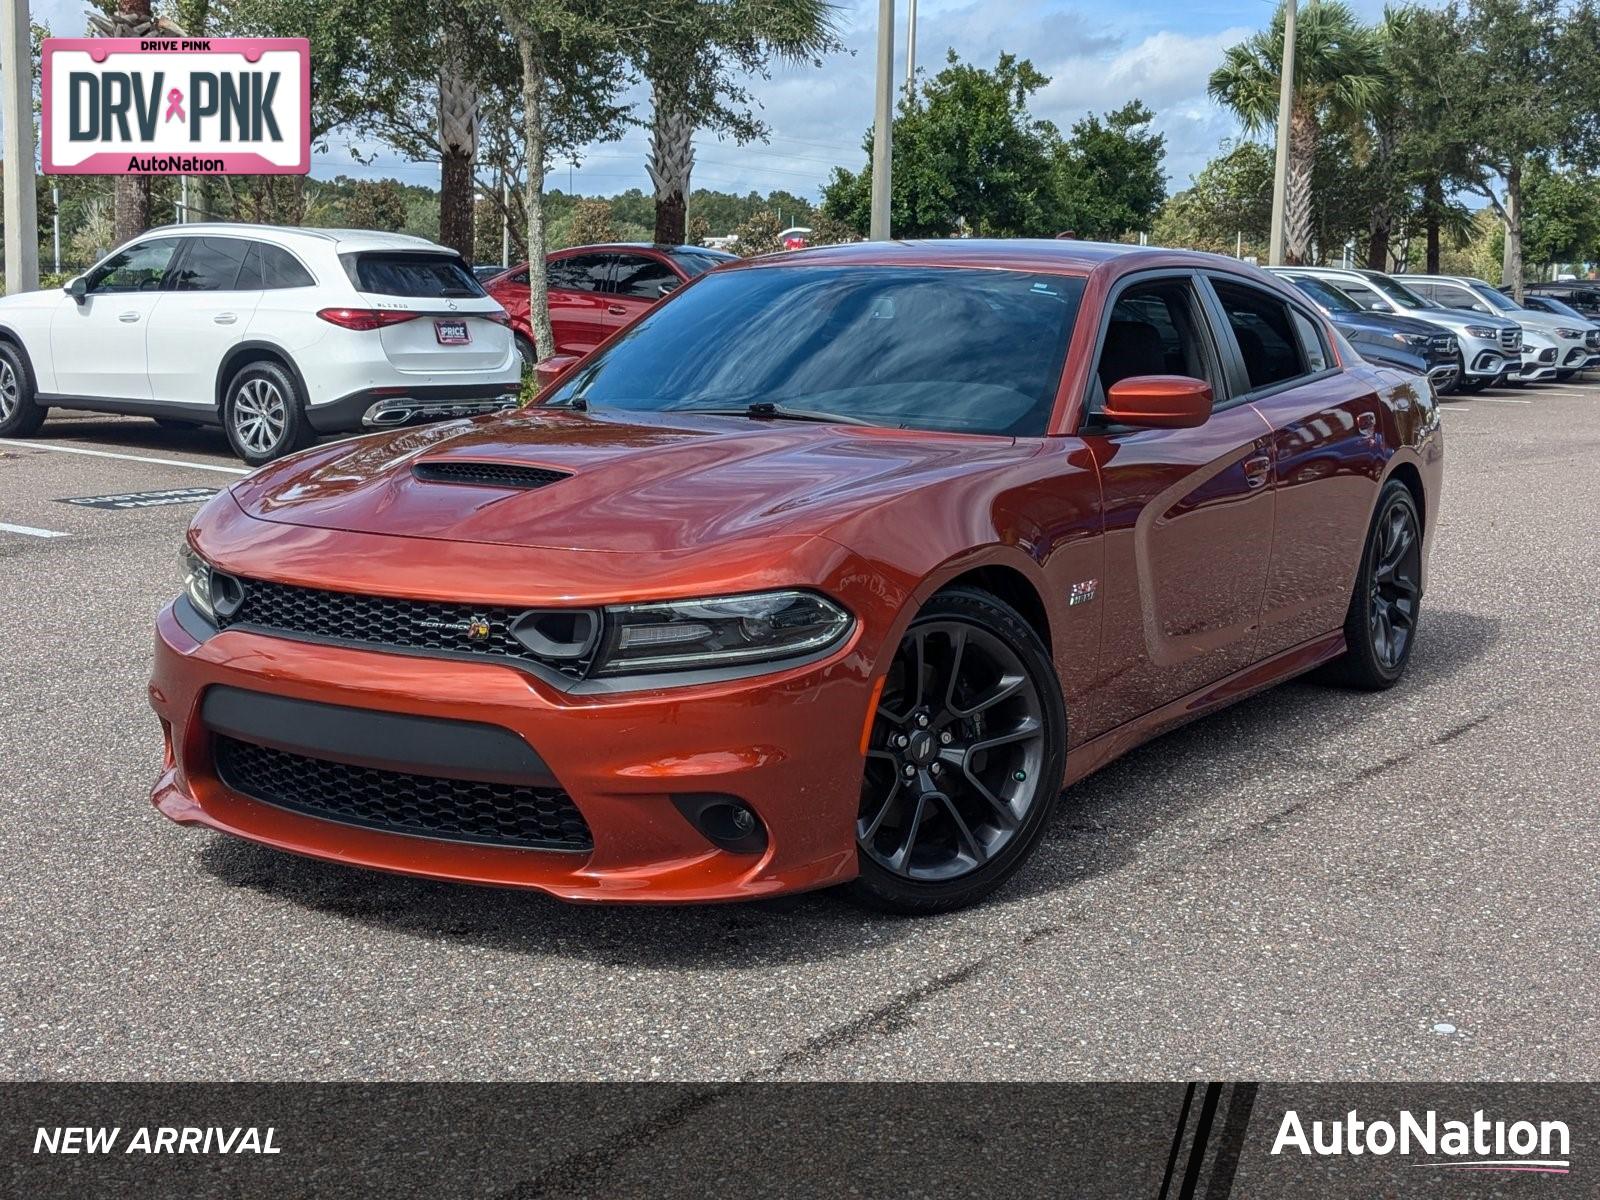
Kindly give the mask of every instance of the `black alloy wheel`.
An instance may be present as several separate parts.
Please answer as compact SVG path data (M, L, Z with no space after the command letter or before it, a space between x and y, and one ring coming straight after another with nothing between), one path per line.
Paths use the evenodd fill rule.
M960 589L937 595L906 632L889 670L869 740L856 831L861 872L855 891L876 905L900 911L926 912L959 907L992 890L1023 861L1042 830L1062 784L1065 723L1060 690L1050 659L1037 635L1015 611L985 593Z
M1421 600L1422 528L1416 503L1407 486L1393 479L1384 488L1366 541L1362 564L1345 627L1347 653L1329 667L1335 682L1372 690L1388 688L1401 678L1414 648Z

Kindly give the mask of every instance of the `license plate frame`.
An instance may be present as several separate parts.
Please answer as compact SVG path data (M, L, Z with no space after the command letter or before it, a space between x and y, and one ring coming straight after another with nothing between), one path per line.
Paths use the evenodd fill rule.
M437 343L443 346L462 346L471 344L470 331L466 320L462 318L446 318L433 321Z

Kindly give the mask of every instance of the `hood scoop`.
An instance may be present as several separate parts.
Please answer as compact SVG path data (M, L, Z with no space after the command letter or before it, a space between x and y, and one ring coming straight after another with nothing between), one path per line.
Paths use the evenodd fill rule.
M543 468L500 462L451 459L443 461L423 461L412 465L412 476L420 482L484 486L528 490L537 489L570 477L570 473Z

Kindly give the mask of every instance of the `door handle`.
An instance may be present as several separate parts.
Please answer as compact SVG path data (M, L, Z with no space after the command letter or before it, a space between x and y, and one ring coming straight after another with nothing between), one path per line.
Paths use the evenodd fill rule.
M1271 463L1270 457L1265 455L1259 455L1244 460L1242 465L1248 487L1255 488L1262 486L1266 481Z
M140 319L140 314L136 311L127 311L120 314L118 318L120 322L127 323L137 323Z
M612 304L607 307L607 312L612 315L624 315L628 312L624 306Z
M238 318L236 314L229 312L215 314L213 318L214 323L221 325L235 324Z
M1363 436L1370 437L1375 432L1376 420L1375 414L1370 412L1363 412L1358 415L1356 423L1358 432Z

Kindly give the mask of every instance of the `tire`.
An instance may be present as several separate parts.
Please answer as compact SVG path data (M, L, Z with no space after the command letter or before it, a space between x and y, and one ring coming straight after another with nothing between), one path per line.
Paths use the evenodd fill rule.
M1344 628L1347 652L1326 667L1323 674L1327 682L1363 690L1383 690L1393 686L1403 675L1415 644L1421 597L1421 555L1423 531L1415 500L1404 483L1391 479L1383 488L1363 549L1362 558Z
M871 732L856 827L859 876L847 887L853 900L881 910L910 914L942 912L970 905L996 889L1023 864L1041 837L1060 793L1065 761L1066 717L1061 688L1050 656L1038 634L1013 608L986 592L954 587L933 597L910 625L891 664Z
M162 418L154 418L155 424L163 430L171 432L189 432L197 429L201 426L199 422L178 419Z
M533 370L537 364L538 359L537 350L533 342L519 333L514 335L515 346L522 362L522 368L525 374Z
M293 376L279 363L264 360L247 364L234 375L227 386L222 411L223 425L229 442L237 456L250 465L260 465L310 445L315 436L304 413L303 398Z
M47 416L49 408L35 404L36 388L30 365L25 355L14 344L0 340L0 437L29 437L37 433Z

